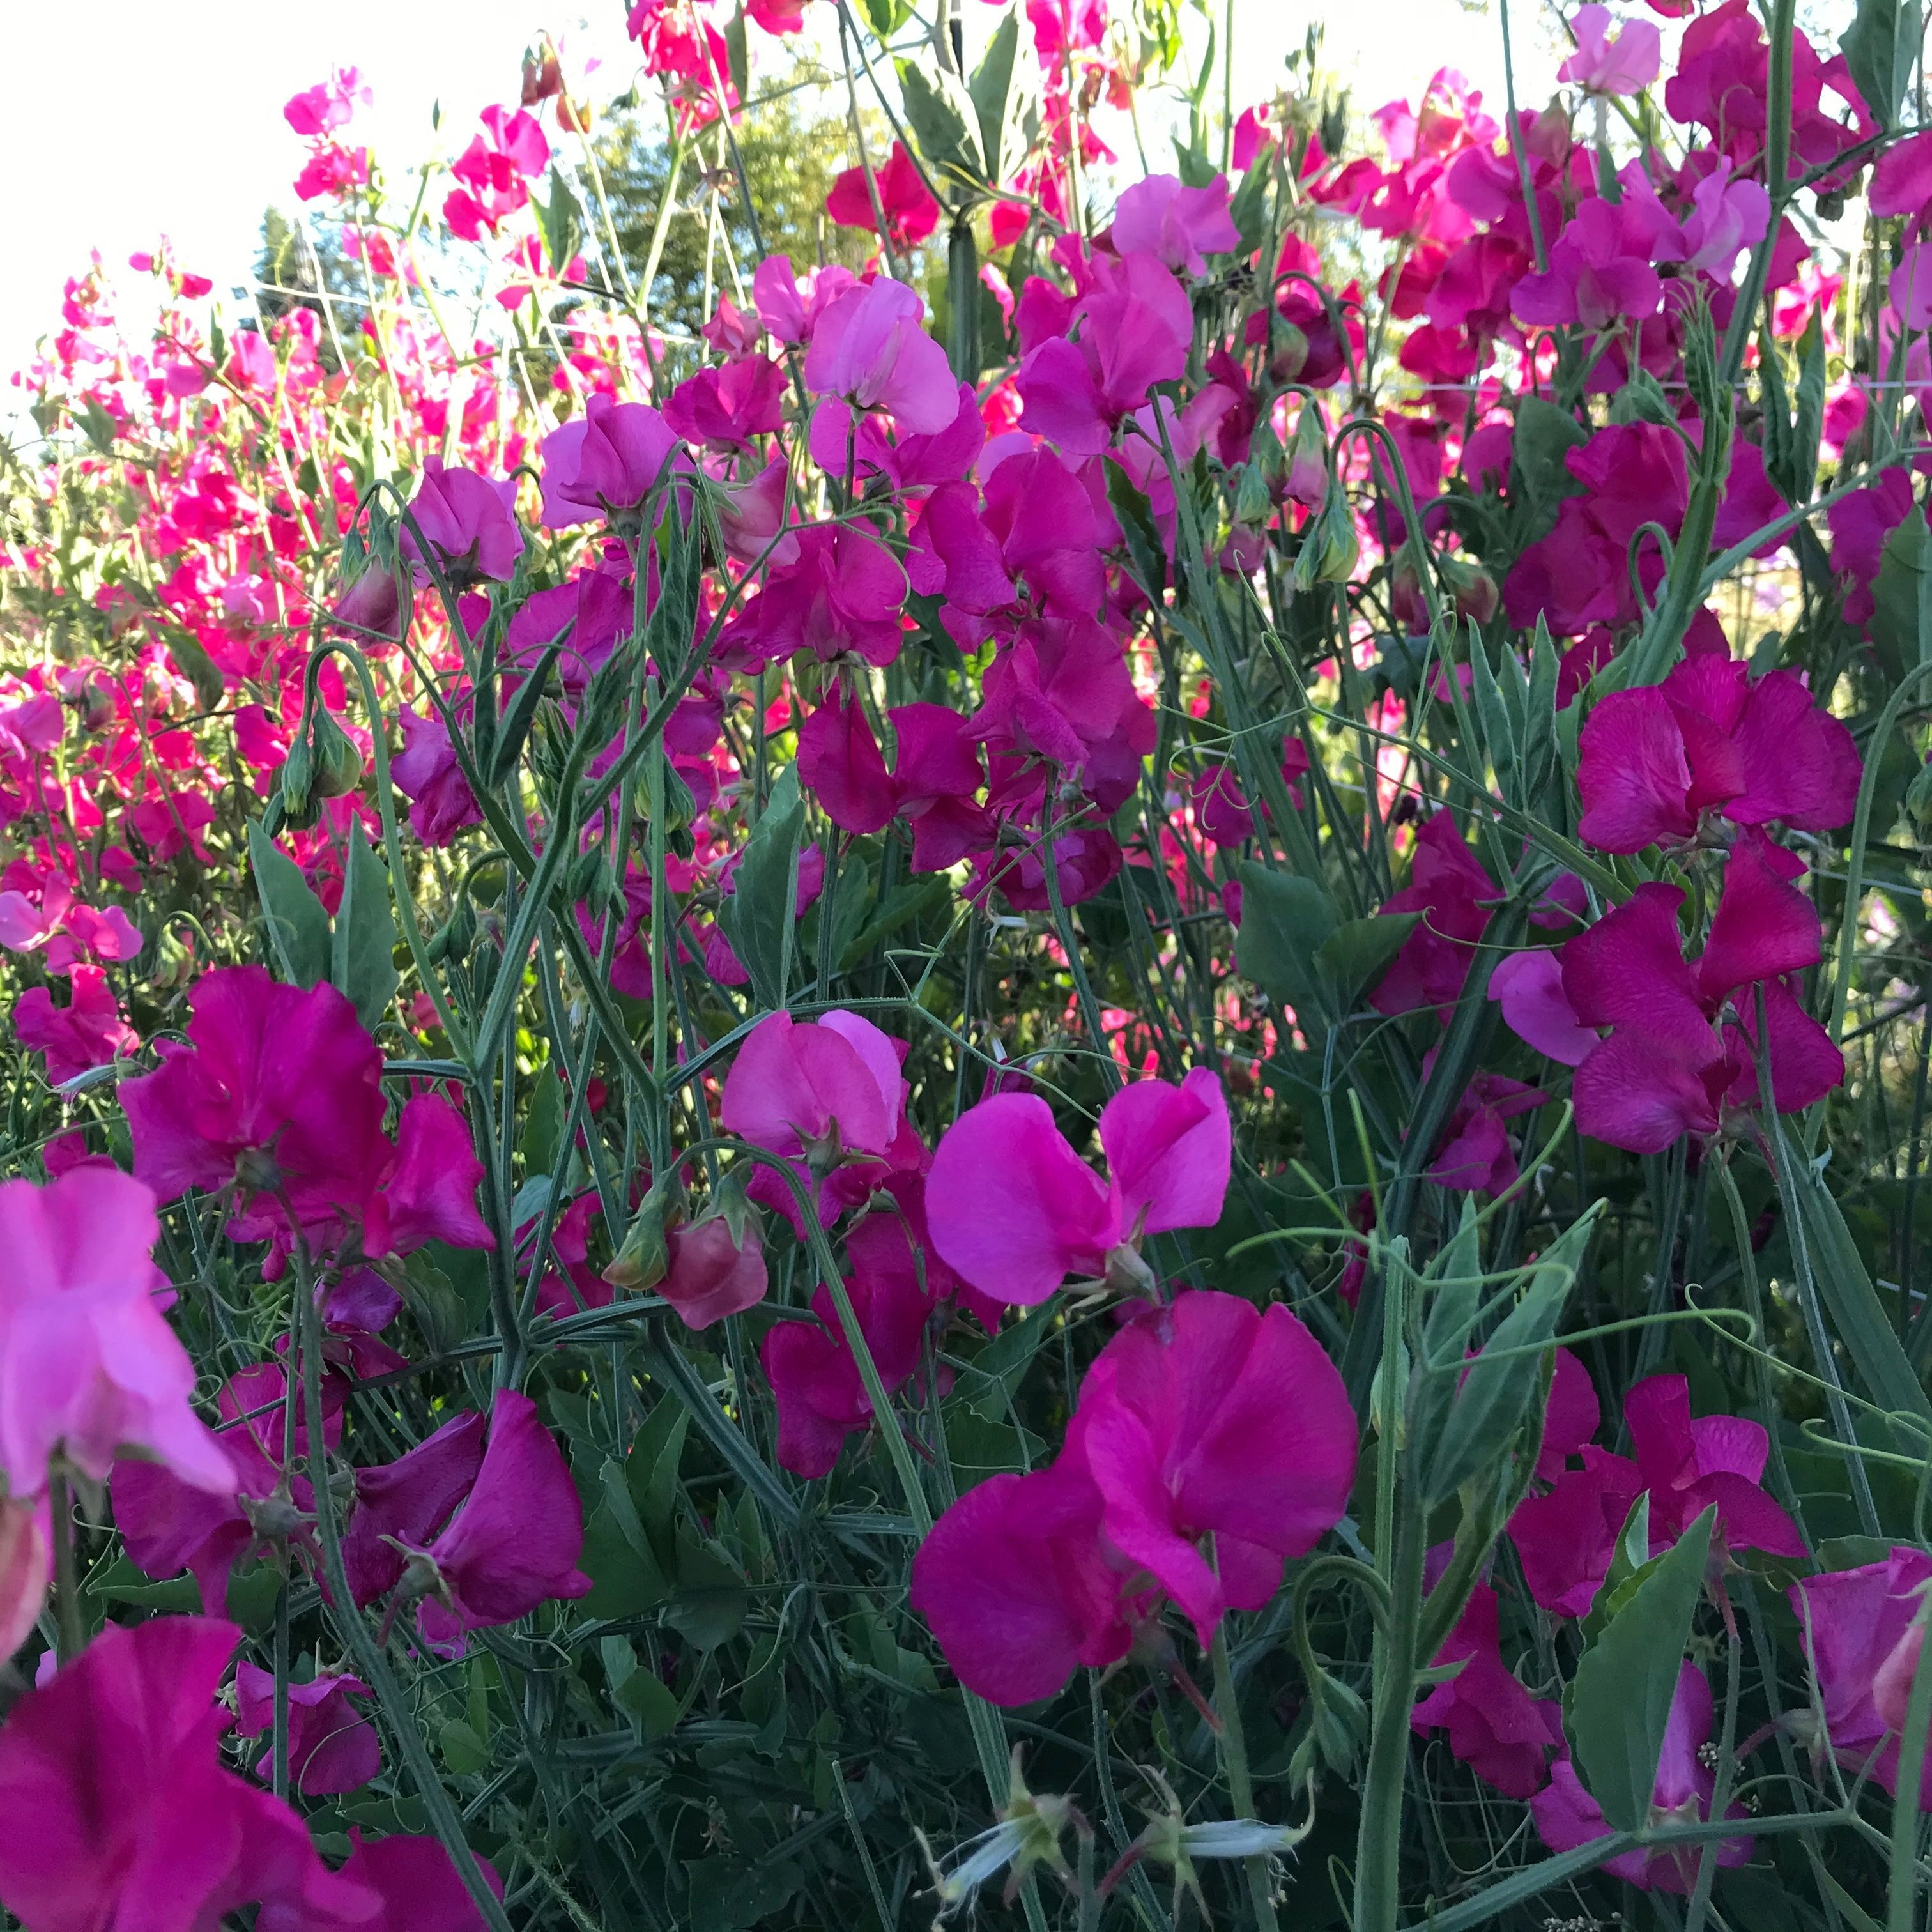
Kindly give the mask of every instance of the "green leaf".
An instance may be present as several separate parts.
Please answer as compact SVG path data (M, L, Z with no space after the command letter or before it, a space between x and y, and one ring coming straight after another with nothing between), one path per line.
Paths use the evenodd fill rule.
M438 1736L441 1754L451 1770L460 1775L478 1775L488 1768L491 1755L489 1748L465 1719L454 1719L444 1724Z
M552 168L548 202L538 201L536 205L549 270L553 276L560 278L581 248L586 232L584 212L562 169Z
M804 824L804 810L795 764L786 765L774 783L765 812L752 831L735 877L735 890L721 906L717 916L734 952L750 976L753 991L762 1008L772 1010L784 1006L788 992L796 895L797 854Z
M1517 773L1522 751L1505 698L1480 638L1472 638L1469 656L1472 675L1472 687L1478 722L1484 740L1484 751L1505 802L1520 806L1522 802ZM1505 645L1503 655L1514 658Z
M1922 28L1919 0L1858 0L1855 19L1839 41L1854 80L1868 109L1888 130L1900 127L1899 112L1918 52Z
M1518 405L1512 452L1513 467L1520 488L1519 493L1529 513L1529 537L1540 536L1553 526L1562 500L1581 493L1585 487L1568 472L1564 460L1569 451L1588 440L1588 433L1569 412L1540 397L1526 397Z
M329 976L332 952L329 916L303 877L300 868L278 848L257 821L249 825L248 841L251 865L262 909L270 949L280 978L306 990Z
M1329 996L1327 982L1316 963L1316 953L1337 929L1336 908L1325 889L1313 880L1247 860L1237 868L1242 892L1242 918L1237 938L1237 965L1242 976L1263 989L1276 1005L1293 1008L1298 1017L1319 1019Z
M1316 948L1313 957L1338 1018L1352 1011L1359 994L1379 978L1420 920L1420 914L1371 915L1342 922Z
M593 1616L611 1621L635 1616L662 1604L670 1595L670 1586L652 1550L626 1484L623 1464L608 1458L600 1472L597 1503L586 1523L580 1568L592 1579L593 1588L584 1600L586 1610Z
M733 89L741 104L749 100L748 56L745 10L742 4L737 6L722 31L727 48L728 70Z
M680 1538L677 1547L677 1586L676 1596L665 1612L665 1620L696 1648L706 1651L716 1648L738 1635L749 1609L749 1596L737 1571L708 1547Z
M1928 555L1928 529L1923 508L1916 506L1884 540L1879 572L1872 586L1875 609L1869 628L1887 677L1894 682L1922 662L1932 644L1932 555Z
M1805 1251L1802 1262L1869 1397L1882 1408L1932 1420L1932 1402L1906 1354L1888 1310L1880 1298L1838 1203L1814 1166L1804 1161L1792 1137L1779 1123L1780 1162L1786 1170L1788 1190L1796 1207Z
M506 784L515 770L531 730L551 672L566 640L560 636L547 647L533 670L522 680L498 730L485 778L488 787L494 791Z
M982 180L985 174L974 126L974 104L950 72L929 73L910 61L896 62L908 126L922 158L933 169L956 168Z
M388 872L370 847L358 818L350 818L343 894L334 926L331 950L331 981L352 1004L364 1027L371 1031L388 1010L400 980L392 957L398 938L392 904Z
M620 1706L638 1720L644 1738L652 1742L674 1731L682 1713L682 1706L675 1693L651 1670L639 1667L614 1691L614 1699Z
M1466 1373L1459 1356L1444 1357L1432 1347L1424 1372L1436 1378L1462 1377L1461 1385L1427 1459L1424 1493L1430 1507L1444 1500L1506 1451L1544 1384L1542 1352L1550 1342L1585 1254L1601 1203L1590 1208L1528 1268L1526 1289L1516 1304L1497 1326Z
M899 886L860 930L839 956L839 970L850 971L878 946L901 928L946 906L951 901L952 883L944 875L930 875Z
M559 1142L566 1110L566 1100L562 1082L554 1064L547 1064L536 1084L518 1148L530 1176L554 1174L556 1162Z
M989 41L986 52L968 82L968 90L975 110L980 138L980 151L989 182L998 183L1005 171L1005 133L1009 124L1012 83L1018 43L1018 9L1006 10Z
M1161 603L1166 584L1166 550L1146 495L1137 488L1119 464L1106 464L1106 488L1110 505L1122 527L1135 580L1152 603Z
M220 707L226 687L224 675L197 639L184 630L169 632L166 643L170 655L194 688L198 704L203 711L212 712Z
M1250 166L1231 200L1229 212L1238 231L1239 252L1246 256L1258 247L1266 230L1268 215L1268 195L1273 175L1273 161L1265 153Z
M954 375L959 382L977 385L982 365L980 322L980 281L976 244L970 215L963 212L955 215L950 228L948 247L948 360Z
M877 36L883 42L896 34L910 15L910 0L860 0L862 11Z
M1566 1717L1579 1775L1613 1828L1634 1831L1647 1825L1665 1731L1705 1574L1715 1505L1705 1510L1670 1550L1645 1566L1623 1588L1600 1635L1580 1658L1572 1684Z

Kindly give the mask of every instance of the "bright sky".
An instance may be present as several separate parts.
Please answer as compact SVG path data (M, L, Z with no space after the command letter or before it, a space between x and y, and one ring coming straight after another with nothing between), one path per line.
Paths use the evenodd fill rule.
M393 179L436 150L430 112L440 99L445 153L466 143L484 105L516 99L522 50L545 26L605 56L604 95L621 92L631 77L621 32L625 0L336 0L326 8L122 0L29 0L10 10L6 39L15 86L0 124L0 190L6 210L0 280L0 383L31 357L37 338L58 326L61 286L97 248L118 278L130 254L167 233L184 267L212 276L220 292L249 278L264 206L294 206L288 189L303 152L280 116L283 102L338 64L358 66L375 92L375 106L363 126ZM1360 107L1418 90L1438 64L1460 66L1502 109L1501 43L1495 12L1448 0L1238 0L1238 72L1252 79L1240 106L1270 92L1282 56L1318 13L1328 14L1327 62L1354 77ZM1548 98L1556 61L1534 0L1520 0L1515 14L1518 98L1532 103ZM0 388L0 416L10 414L18 394Z

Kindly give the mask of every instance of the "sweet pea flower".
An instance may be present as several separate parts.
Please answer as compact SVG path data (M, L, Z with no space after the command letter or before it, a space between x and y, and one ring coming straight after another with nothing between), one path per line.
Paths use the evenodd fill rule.
M391 771L396 790L411 801L409 820L424 844L439 848L448 846L460 830L484 822L482 808L458 760L449 728L440 713L420 715L406 704L398 711L404 748L392 758Z
M1592 4L1580 7L1570 22L1576 46L1558 70L1557 79L1600 95L1635 95L1654 83L1661 68L1660 31L1653 22L1625 20L1611 36L1614 18L1607 6Z
M306 1928L348 1928L370 1924L376 1901L360 1884L323 1866L303 1821L285 1805L220 1765L218 1743L230 1720L214 1697L242 1633L232 1624L192 1617L160 1617L132 1628L110 1625L44 1686L21 1697L0 1733L0 1904L36 1932L99 1932L103 1926L140 1924L155 1932L201 1932L248 1903L275 1904Z
M1660 684L1610 693L1596 704L1580 736L1577 783L1583 808L1577 836L1600 850L1634 854L1651 844L1688 843L1702 832L1706 814L1747 826L1780 821L1808 830L1828 830L1848 822L1855 807L1863 764L1848 728L1814 704L1801 672L1778 668L1753 681L1744 662L1702 654L1681 660Z
M368 1697L368 1688L352 1676L323 1676L289 1685L288 1763L293 1788L309 1798L346 1793L368 1784L381 1770L380 1746L374 1724L350 1700ZM244 1660L236 1666L237 1736L258 1736L273 1727L275 1680L272 1673Z
M1280 1304L1263 1313L1238 1297L1196 1290L1136 1317L1112 1340L1087 1375L1063 1454L1051 1469L1023 1477L1001 1475L968 1492L941 1516L915 1558L910 1602L928 1622L960 1682L994 1702L1012 1706L1053 1694L1076 1666L1118 1661L1162 1595L1171 1598L1190 1619L1204 1648L1228 1609L1258 1609L1279 1589L1285 1560L1311 1550L1345 1511L1356 1464L1357 1424L1338 1370L1300 1322Z
M1121 193L1110 232L1114 248L1122 256L1136 251L1153 255L1173 272L1198 278L1206 273L1206 256L1232 251L1239 246L1240 237L1229 210L1228 178L1219 173L1204 188L1185 188L1177 175L1150 174Z
M263 968L251 965L214 969L200 977L190 995L187 1042L161 1041L157 1072L122 1084L119 1093L133 1137L135 1175L169 1202L189 1189L235 1192L229 1232L236 1240L260 1240L286 1230L290 1213L305 1228L360 1216L392 1152L382 1135L382 1054L344 995L325 982L305 990L275 982Z
M1711 1738L1714 1702L1708 1682L1696 1666L1686 1660L1680 1666L1651 1800L1651 1816L1657 1823L1706 1821L1716 1786L1714 1771L1700 1755ZM1551 1768L1550 1783L1529 1799L1532 1816L1546 1846L1552 1852L1568 1851L1605 1836L1612 1830L1600 1808L1583 1787L1566 1752ZM1703 1848L1693 1846L1654 1851L1634 1850L1606 1860L1602 1869L1642 1889L1688 1894L1696 1880ZM1720 1868L1733 1868L1748 1862L1754 1840L1746 1835L1718 1840L1713 1849ZM1733 1804L1726 1819L1744 1820L1749 1816L1742 1806Z
M416 530L406 520L398 536L398 550L412 562L418 584L428 584L434 575L416 535L418 530L448 579L458 588L467 588L482 578L508 582L525 545L514 516L515 484L513 480L494 481L464 467L446 467L439 458L429 457L409 508Z
M602 520L617 520L634 516L668 470L690 467L677 434L657 410L644 404L619 404L604 394L592 394L583 413L545 437L542 446L543 521L554 530Z
M581 1505L564 1459L529 1397L501 1388L495 1395L483 1458L472 1486L446 1528L405 1565L404 1588L423 1590L418 1620L426 1642L445 1654L461 1650L465 1631L476 1628L513 1624L550 1598L582 1597L592 1584L575 1566L584 1543Z
M806 387L812 394L840 398L859 411L884 410L902 430L932 434L950 427L957 413L957 386L942 348L924 329L925 304L915 291L889 278L851 286L831 302L816 320L802 371Z
M1897 1792L1904 1706L1922 1643L1928 1588L1932 1586L1932 1557L1916 1549L1895 1546L1881 1562L1801 1580L1787 1593L1801 1628L1816 1695L1813 1709L1792 1726L1818 1759L1834 1758L1849 1779L1869 1777L1890 1793ZM1932 1744L1928 1744L1918 1794L1921 1810L1932 1810Z
M667 1236L667 1271L656 1290L677 1312L688 1328L700 1331L730 1315L742 1312L764 1300L769 1285L769 1268L756 1220L718 1213L670 1230Z
M1427 1006L1447 1009L1457 1000L1490 916L1490 905L1498 893L1487 871L1463 838L1449 812L1442 810L1426 820L1416 834L1408 885L1394 894L1380 910L1384 915L1422 914L1370 995L1370 1004L1378 1012L1392 1016Z
M728 1132L790 1159L805 1160L821 1174L853 1156L884 1156L898 1135L904 1088L895 1042L870 1022L842 1009L798 1023L786 1011L775 1012L758 1024L742 1044L724 1081L720 1121Z
M929 236L938 224L940 207L926 185L915 163L902 142L895 140L886 164L873 173L870 187L864 166L856 166L841 172L826 197L825 209L836 224L878 232L880 213L884 218L884 233L894 249L902 252ZM877 193L878 214L874 212L874 194Z
M664 404L664 422L686 441L725 453L742 449L757 436L778 432L782 426L781 405L786 387L782 367L764 356L747 356L703 370L676 387Z
M0 1664L11 1658L32 1635L37 1624L52 1578L52 1558L48 1532L41 1520L41 1511L30 1502L10 1497L0 1497Z
M362 1466L355 1472L353 1500L343 1539L343 1554L352 1595L358 1605L364 1607L388 1594L403 1577L406 1562L403 1545L412 1548L430 1545L476 1481L484 1456L486 1418L471 1411L446 1422L422 1443L390 1464Z
M33 1498L46 1489L50 1463L57 1454L94 1481L106 1480L117 1451L141 1454L165 1465L184 1482L217 1495L232 1492L235 1475L216 1438L189 1406L196 1381L194 1364L162 1315L172 1291L151 1253L160 1234L154 1195L146 1186L112 1168L82 1166L42 1187L22 1179L0 1184L0 1240L9 1264L0 1277L0 1475L14 1497Z
M1438 1729L1446 1730L1452 1754L1506 1796L1520 1800L1528 1798L1547 1781L1549 1757L1564 1746L1560 1706L1557 1700L1534 1698L1508 1668L1500 1654L1498 1600L1492 1588L1478 1582L1450 1637L1432 1662L1436 1669L1460 1663L1462 1668L1416 1704L1411 1718L1412 1729L1420 1736Z
M1212 1226L1220 1219L1229 1178L1232 1139L1221 1082L1208 1069L1196 1068L1178 1087L1154 1079L1126 1085L1102 1108L1097 1132L1111 1173L1104 1184L1060 1133L1047 1102L1029 1094L1000 1094L962 1114L940 1141L927 1178L926 1210L934 1246L942 1259L974 1288L1000 1302L1028 1306L1046 1300L1071 1274L1138 1287L1150 1279L1138 1250L1145 1236L1181 1227Z
M836 262L807 271L802 280L796 274L788 255L766 256L753 272L751 286L755 308L764 328L777 340L788 344L809 344L820 316L830 304L857 284L850 271Z
M48 1084L56 1087L95 1067L138 1052L140 1038L124 1020L100 968L76 965L70 975L70 998L66 1006L56 1006L47 988L33 986L20 994L12 1017L16 1037L23 1048L45 1054Z
M374 1901L374 1916L362 1924L362 1932L484 1932L487 1922L442 1843L433 1838L401 1833L366 1842L358 1828L350 1828L351 1855L337 1875L344 1882L354 1884ZM256 1932L310 1932L308 1922L284 1904L272 1900L265 1904L256 1921ZM494 1867L479 1854L471 1853L478 1874L491 1893L501 1900L504 1888Z
M750 671L808 648L828 664L848 653L876 668L890 664L898 656L903 640L906 575L897 558L884 544L849 524L814 524L787 533L794 548L790 561L769 569L762 589L722 632L716 662Z

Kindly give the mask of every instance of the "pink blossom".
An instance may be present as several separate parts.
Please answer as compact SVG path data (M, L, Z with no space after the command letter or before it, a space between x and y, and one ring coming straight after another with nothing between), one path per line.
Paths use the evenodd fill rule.
M440 714L419 715L406 704L398 713L404 744L392 760L391 772L397 790L411 801L410 819L412 827L425 844L438 848L447 846L460 830L483 822L482 810L458 763L448 728Z
M1599 1035L1580 1022L1563 989L1562 964L1558 953L1543 948L1510 954L1496 963L1490 978L1487 997L1500 1003L1505 1022L1520 1037L1550 1058L1566 1065L1578 1066L1598 1044Z
M218 1494L232 1491L234 1475L214 1437L189 1406L196 1378L188 1355L163 1317L169 1284L151 1256L160 1231L151 1190L114 1168L79 1166L43 1188L22 1179L0 1184L0 1238L10 1262L0 1281L0 1472L14 1496L32 1498L46 1487L49 1463L57 1452L97 1482L106 1480L117 1450L143 1454L165 1464L184 1481Z
M1653 843L1685 842L1697 834L1703 814L1719 814L1739 825L1759 826L1779 820L1809 830L1825 830L1848 822L1855 805L1862 763L1848 728L1814 703L1800 672L1778 668L1753 681L1744 662L1700 656L1679 662L1661 685L1612 693L1596 705L1582 733L1577 782L1583 808L1578 836L1602 850L1633 854Z
M110 1625L82 1654L16 1704L0 1736L0 1901L37 1932L97 1932L103 1926L140 1924L157 1932L199 1932L244 1904L261 1900L285 1907L308 1928L346 1928L368 1922L370 1895L351 1879L329 1873L313 1848L305 1824L283 1804L220 1766L218 1742L229 1720L214 1698L242 1633L229 1623L190 1617L162 1617L130 1629Z
M0 1662L10 1658L32 1634L43 1607L52 1572L52 1558L47 1528L42 1522L42 1511L29 1501L0 1497Z
M1392 896L1381 909L1384 915L1422 914L1370 997L1376 1011L1393 1015L1426 1006L1447 1008L1458 998L1498 892L1494 883L1445 810L1432 814L1417 831L1408 885Z
M1696 1666L1687 1660L1681 1664L1649 1808L1654 1820L1705 1821L1708 1816L1715 1784L1715 1772L1700 1754L1710 1738L1714 1703L1708 1682ZM1545 1844L1554 1852L1572 1850L1606 1835L1612 1830L1600 1808L1584 1789L1566 1752L1552 1767L1550 1783L1529 1799L1532 1816ZM1702 1856L1700 1847L1648 1852L1640 1848L1606 1860L1602 1869L1642 1889L1687 1894L1694 1883ZM1748 1835L1718 1840L1714 1847L1719 1867L1733 1868L1748 1862L1754 1841ZM1732 1805L1726 1816L1742 1820L1748 1816L1742 1805Z
M766 357L748 356L701 370L677 386L665 404L662 420L685 440L725 452L741 449L757 436L778 432L782 426L781 406L786 386L783 368Z
M638 510L668 471L690 466L676 433L658 410L641 404L619 404L601 394L591 395L584 412L547 436L542 443L543 521L550 529L563 529L586 522L628 517Z
M1656 80L1661 67L1660 31L1652 22L1624 21L1613 38L1609 32L1614 20L1608 7L1594 4L1580 6L1570 22L1576 46L1558 70L1557 79L1604 95L1638 94Z
M1231 251L1238 248L1240 238L1228 209L1228 188L1226 176L1218 174L1204 188L1185 188L1176 175L1154 173L1124 190L1118 199L1111 232L1113 247L1122 256L1138 251L1153 255L1174 273L1199 278L1206 272L1205 256Z
M380 1748L374 1724L350 1700L368 1697L368 1688L352 1676L324 1676L289 1684L288 1764L293 1788L311 1798L348 1792L368 1784L381 1770ZM237 1736L257 1736L272 1728L275 1681L273 1674L244 1660L236 1666Z
M752 288L754 305L764 328L778 340L788 344L810 344L821 314L834 301L856 285L850 271L835 262L808 272L802 280L795 273L788 255L766 256L753 272Z
M1588 1613L1608 1574L1622 1528L1642 1486L1635 1462L1586 1442L1580 1446L1581 1468L1560 1470L1547 1492L1525 1498L1510 1518L1509 1533L1522 1564L1525 1582L1534 1602L1556 1614L1580 1618Z
M859 694L840 679L797 730L797 764L800 782L817 799L830 820L843 830L860 835L877 832L890 820L895 812L894 788Z
M514 482L495 482L464 467L446 467L440 458L428 458L409 511L415 524L449 580L461 588L480 578L508 581L525 543L514 519ZM407 520L397 539L401 554L413 561L418 583L429 583L432 573Z
M1516 283L1510 306L1522 322L1540 325L1576 325L1600 330L1623 320L1642 322L1656 314L1662 286L1651 264L1648 239L1635 224L1630 208L1594 197L1582 202L1553 242L1546 272L1526 274Z
M32 987L20 994L13 1012L14 1032L22 1048L45 1053L47 1082L56 1087L92 1069L138 1052L140 1038L124 1020L100 967L75 966L70 976L70 999L66 1006L57 1006L46 987Z
M187 1042L160 1042L158 1072L122 1084L119 1092L133 1136L135 1174L167 1202L191 1187L212 1193L232 1188L236 1197L229 1229L236 1239L259 1240L286 1228L290 1213L304 1228L360 1216L390 1152L382 1132L381 1054L344 996L325 983L305 991L275 982L262 968L220 968L202 975L190 996Z
M1803 1558L1806 1550L1790 1516L1760 1486L1768 1453L1768 1438L1763 1426L1744 1417L1714 1415L1691 1418L1688 1380L1682 1375L1660 1375L1637 1383L1625 1397L1624 1410L1642 1484L1650 1495L1651 1552L1655 1554L1676 1541L1708 1506L1718 1508L1712 1546L1717 1554L1748 1547L1786 1558Z
M456 1248L494 1250L496 1240L476 1206L476 1192L487 1171L475 1154L470 1128L454 1104L441 1094L424 1092L406 1101L398 1121L394 1158L365 1211L364 1250L369 1256L407 1255L433 1239Z
M836 224L876 231L879 224L872 200L874 193L885 222L885 233L894 248L902 252L929 236L938 226L940 209L903 144L895 140L886 164L874 172L868 188L866 169L858 166L840 172L826 198L825 209Z
M515 1622L551 1598L580 1598L592 1585L576 1566L583 1543L582 1508L565 1460L528 1396L500 1388L495 1395L484 1453L472 1488L449 1523L424 1554L432 1580L418 1616L426 1640L440 1648L458 1648L469 1629Z
M1868 203L1871 214L1882 218L1901 215L1916 217L1932 199L1932 134L1921 132L1887 147L1874 165L1868 188Z
M816 524L800 526L791 537L796 547L793 561L770 568L762 590L722 634L719 658L734 668L752 670L808 648L828 664L848 652L876 667L896 658L902 641L906 577L897 559L886 546L849 524Z
M337 1876L345 1882L352 1883L376 1901L376 1915L363 1923L362 1932L483 1932L486 1922L441 1842L430 1837L400 1834L364 1841L358 1828L350 1828L351 1854ZM310 1932L308 1922L288 1906L271 1900L256 1916L256 1932ZM494 1867L479 1854L470 1854L490 1892L501 1899L504 1888Z
M365 1606L387 1594L403 1576L406 1559L400 1544L412 1548L429 1546L477 1480L484 1450L485 1418L472 1411L454 1418L393 1463L360 1467L355 1472L354 1502L343 1539L343 1552L352 1595L358 1605Z
M747 1221L738 1229L725 1214L712 1214L688 1225L673 1228L667 1236L668 1270L656 1290L676 1310L688 1328L698 1331L755 1306L764 1298L769 1283L769 1270L762 1240L754 1222Z
M1218 1078L1206 1069L1194 1069L1178 1088L1154 1080L1124 1087L1102 1110L1098 1133L1111 1170L1111 1185L1104 1185L1060 1132L1047 1103L1030 1094L1000 1094L963 1113L940 1141L927 1180L927 1214L938 1254L964 1280L996 1300L1027 1306L1046 1299L1070 1274L1106 1278L1122 1245L1136 1249L1144 1236L1184 1226L1212 1226L1220 1218L1228 1180L1232 1142L1225 1098Z
M834 298L817 317L802 370L806 386L814 394L839 397L860 410L883 410L902 430L931 434L951 426L957 412L957 386L940 345L923 330L924 304L915 291L895 280L885 278L850 287Z
M1850 1779L1869 1776L1889 1793L1897 1792L1901 1724L1898 1691L1907 1687L1921 1648L1927 1586L1932 1582L1932 1558L1916 1548L1895 1547L1882 1560L1858 1568L1803 1578L1787 1592L1817 1688L1819 1705L1801 1720L1816 1761L1834 1757ZM1921 1809L1932 1810L1932 1745L1928 1745L1918 1794Z
M949 706L920 704L894 707L888 714L898 744L893 777L896 812L910 821L913 831L912 869L925 873L946 869L968 854L991 844L994 832L987 811L974 800L986 781L977 745L971 739L968 722Z
M1414 1706L1411 1727L1419 1735L1445 1729L1453 1754L1506 1796L1527 1799L1546 1782L1550 1754L1564 1747L1560 1706L1556 1700L1534 1698L1503 1662L1499 1650L1498 1599L1493 1588L1478 1582L1450 1637L1432 1662L1436 1669L1460 1663L1462 1668Z
M904 1086L894 1043L869 1021L842 1010L796 1023L787 1012L774 1012L758 1024L741 1046L725 1079L719 1118L727 1131L776 1153L808 1159L823 1171L855 1154L884 1156L898 1133Z

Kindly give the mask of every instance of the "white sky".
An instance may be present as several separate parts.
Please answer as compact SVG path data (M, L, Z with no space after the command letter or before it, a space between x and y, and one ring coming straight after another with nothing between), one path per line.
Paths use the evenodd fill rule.
M445 153L466 143L481 107L516 98L522 50L547 26L605 55L604 97L622 91L631 76L622 40L623 0L334 0L325 8L202 0L16 0L4 8L11 86L0 141L0 385L31 357L38 338L57 327L62 284L98 247L118 280L134 284L125 258L167 233L184 267L212 277L220 293L249 278L264 206L294 207L289 188L304 152L282 119L281 104L338 64L358 66L376 97L363 127L393 179L435 150L430 110L440 99ZM1496 16L1454 0L1238 0L1238 72L1252 80L1238 107L1270 92L1283 55L1318 13L1328 15L1327 62L1353 77L1360 108L1418 91L1438 64L1462 67L1502 112L1502 62ZM1554 72L1548 0L1520 0L1514 14L1520 100L1546 99ZM975 3L968 8L969 32L998 16ZM0 386L0 418L12 414L20 394Z

